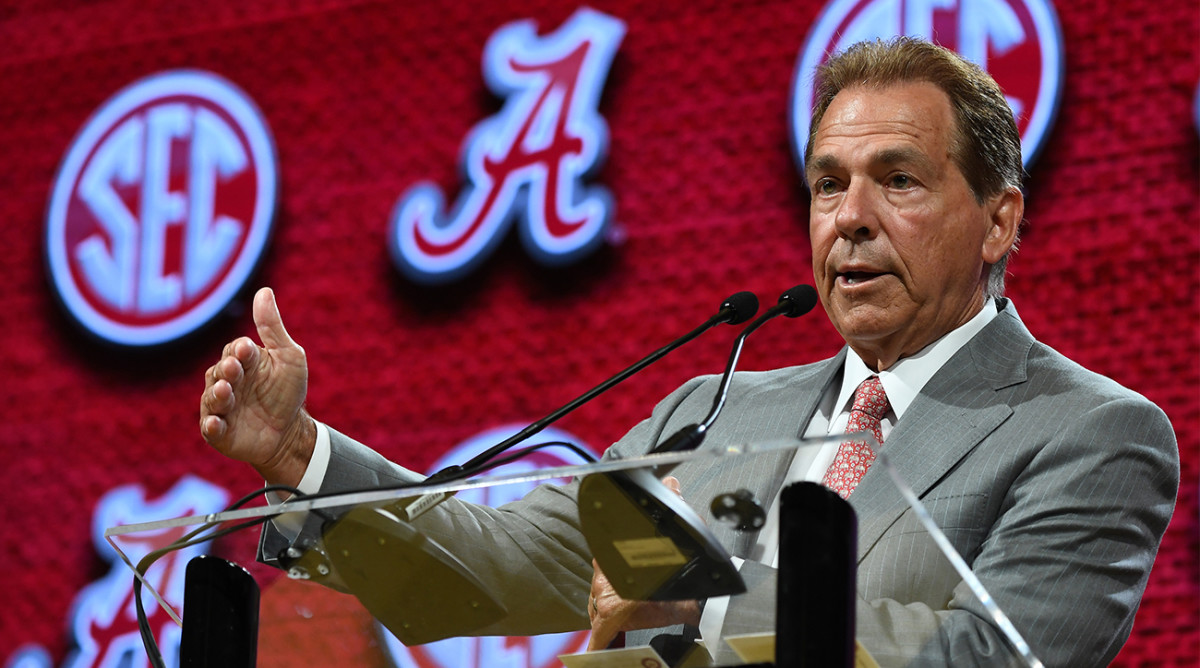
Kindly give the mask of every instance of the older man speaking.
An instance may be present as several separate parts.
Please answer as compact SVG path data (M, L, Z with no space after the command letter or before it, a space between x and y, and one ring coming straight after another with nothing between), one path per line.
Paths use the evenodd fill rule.
M1144 398L1067 360L1032 337L1002 292L1007 257L1016 245L1023 212L1020 138L1002 92L986 73L947 50L921 41L899 39L853 46L821 67L805 161L814 277L825 311L847 344L837 356L814 364L736 375L724 415L708 434L708 447L800 436L824 436L867 428L876 432L893 463L1046 666L1098 666L1111 661L1127 637L1177 492L1179 453L1166 415ZM1017 654L916 520L869 452L848 441L818 452L758 459L752 466L681 465L675 472L685 501L703 508L716 493L747 487L760 499L772 499L791 480L818 480L847 498L859 517L857 636L883 666L1003 666L1017 663ZM623 601L606 585L579 530L574 487L543 487L498 511L452 501L416 521L419 528L453 545L509 608L508 618L477 633L539 633L592 627L598 645L619 631L681 624L685 634L724 635L774 628L774 605L747 595L712 605ZM254 314L263 346L245 338L232 341L208 373L201 401L201 433L219 452L254 465L266 480L324 492L417 480L415 475L311 418L303 409L307 378L304 352L285 331L272 292L264 290L255 299ZM610 448L609 456L633 457L707 413L716 380L697 377L663 400L646 420ZM738 542L746 581L771 583L778 544L768 531L760 540ZM303 537L267 528L262 547L267 558Z

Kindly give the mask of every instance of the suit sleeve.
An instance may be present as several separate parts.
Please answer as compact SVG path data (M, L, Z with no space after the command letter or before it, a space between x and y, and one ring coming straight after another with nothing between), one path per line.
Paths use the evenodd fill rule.
M494 625L470 631L474 635L528 635L584 629L590 626L585 608L592 577L591 554L579 529L575 482L563 486L543 484L518 501L494 508L449 499L413 522L413 526L463 560L508 610L507 618ZM394 464L373 450L331 429L331 459L320 492L335 492L417 481L424 477ZM655 443L674 408L704 380L696 378L675 391L657 406L651 418L639 424L605 453L605 458L638 456ZM299 537L290 541L268 523L260 540L260 560L279 566L277 555L293 545L304 551L320 542L321 518L309 516ZM336 571L313 580L344 591Z

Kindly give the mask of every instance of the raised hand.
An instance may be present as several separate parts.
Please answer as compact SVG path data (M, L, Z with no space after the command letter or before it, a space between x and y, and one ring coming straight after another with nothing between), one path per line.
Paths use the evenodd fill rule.
M294 486L298 484L311 456L316 434L315 424L303 409L307 388L307 366L305 352L289 335L284 327L272 289L264 288L256 293L253 304L253 316L262 347L247 337L238 338L225 346L220 360L207 370L200 405L200 431L203 438L222 454L253 465L267 482Z

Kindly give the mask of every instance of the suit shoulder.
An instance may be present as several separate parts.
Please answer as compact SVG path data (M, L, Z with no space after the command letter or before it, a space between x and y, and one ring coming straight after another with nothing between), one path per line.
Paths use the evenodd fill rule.
M1041 342L1035 342L1030 350L1028 362L1029 381L1047 391L1069 392L1073 394L1090 397L1091 401L1098 403L1106 403L1112 401L1127 401L1137 404L1154 405L1151 401L1139 393L1102 374L1092 371Z
M814 387L813 383L828 373L830 364L836 364L836 357L813 363L760 371L738 371L734 374L730 389L730 400L742 401L749 400L758 395L767 394L799 387ZM697 383L692 389L696 389L703 385L708 385L707 389L700 393L706 395L714 391L721 379L721 373L694 378L690 383Z
M1169 418L1161 408L1141 394L1101 374L1088 369L1038 341L1030 350L1028 368L1029 377L1028 387L1042 397L1057 397L1061 402L1073 405L1080 416L1094 414L1106 423L1121 423L1121 429L1134 428L1158 435L1151 439L1174 446L1176 439Z

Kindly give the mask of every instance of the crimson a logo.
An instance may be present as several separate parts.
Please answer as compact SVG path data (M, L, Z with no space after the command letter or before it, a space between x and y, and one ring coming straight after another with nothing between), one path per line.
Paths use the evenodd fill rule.
M582 631L526 637L468 637L452 638L419 646L405 647L385 628L379 625L378 630L394 666L398 668L551 668L561 665L558 655L582 652L586 649L589 631ZM526 424L510 424L487 430L455 446L430 467L431 472L466 461L525 428ZM546 448L533 453L529 456L496 468L488 475L502 475L530 473L537 469L584 464L585 460L567 450ZM495 507L523 497L535 487L537 483L511 483L500 486L460 491L456 498L469 502ZM541 432L530 444L564 440L594 454L594 450L567 432L551 427Z
M117 345L141 347L163 344L189 334L215 317L244 285L260 259L269 237L277 200L276 151L265 121L251 100L231 83L213 74L194 70L176 70L153 75L129 85L103 104L74 139L60 167L51 194L45 228L46 259L52 286L69 315L90 333Z
M197 515L219 511L228 502L227 490L194 476L185 475L161 497L149 499L144 488L135 484L113 488L98 501L92 517L92 541L96 551L109 563L107 572L79 592L72 606L68 625L75 648L61 664L62 668L143 668L149 665L138 625L132 583L134 574L103 536L106 528L188 515ZM200 544L169 553L160 559L146 574L147 580L175 611L182 611L186 564L193 558L207 553L209 544ZM176 663L183 630L154 599L146 588L141 592L148 621L168 666ZM151 552L166 547L188 532L188 526L114 536L113 541L134 564ZM54 668L49 653L41 646L30 644L19 649L4 665L8 668Z
M1021 135L1023 160L1027 168L1038 155L1057 112L1063 89L1063 40L1057 17L1049 0L831 0L807 36L793 78L790 111L792 122L792 146L800 166L808 138L810 114L813 102L813 71L831 55L857 42L903 35L928 40L953 50L991 74L1005 93Z
M613 216L612 196L600 185L585 186L582 181L599 169L607 148L607 125L596 110L602 89L626 26L620 20L593 10L580 8L555 33L539 38L532 20L512 22L495 31L484 49L483 74L490 91L506 101L499 112L476 125L464 141L461 163L466 185L447 214L443 192L433 183L418 183L401 196L391 216L388 245L395 264L411 280L426 284L448 283L465 276L489 256L515 221L525 249L541 264L557 267L577 260L598 248Z

